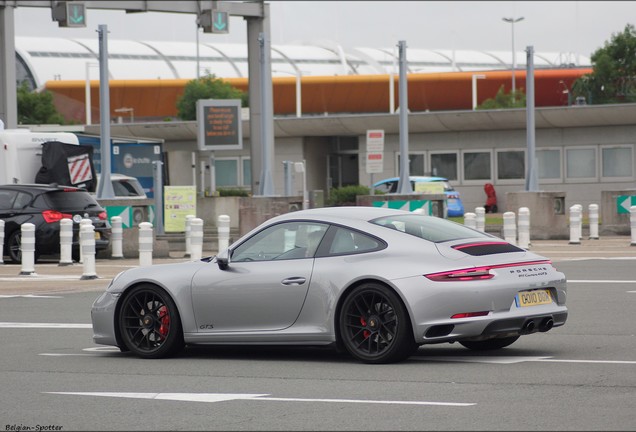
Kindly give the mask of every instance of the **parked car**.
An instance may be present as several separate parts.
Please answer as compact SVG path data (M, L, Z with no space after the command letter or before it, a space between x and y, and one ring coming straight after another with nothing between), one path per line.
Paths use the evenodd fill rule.
M417 183L441 182L444 186L444 191L447 197L447 204L448 216L453 217L460 217L464 215L464 207L459 194L446 178L440 177L414 176L409 177L413 191L415 191ZM399 181L399 177L394 177L377 182L374 184L374 188L379 191L385 193L396 193Z
M115 198L138 199L146 199L147 196L142 186L137 178L117 173L111 173L110 176ZM102 174L97 174L98 179L97 188L98 191L101 175Z
M217 256L194 261L128 269L118 275L95 301L91 311L94 342L116 346L143 358L159 358L175 354L186 344L229 344L334 345L365 363L385 363L399 361L411 355L420 345L458 342L471 350L495 350L509 346L521 336L565 325L568 313L566 305L566 278L548 259L503 241L499 238L444 219L398 210L369 207L328 207L292 212L272 218L245 235Z
M105 211L90 194L83 189L66 186L35 184L9 184L0 186L0 219L5 220L5 240L3 253L8 256L11 262L21 263L21 224L29 222L35 224L35 260L41 255L60 254L60 220L64 218L73 219L72 255L76 260L79 256L79 222L84 218L90 218L95 228L96 251L104 250L110 245L111 229Z

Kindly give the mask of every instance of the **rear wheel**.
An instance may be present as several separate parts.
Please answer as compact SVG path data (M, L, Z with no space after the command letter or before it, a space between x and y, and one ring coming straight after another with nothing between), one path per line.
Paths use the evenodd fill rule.
M495 350L503 348L508 346L515 342L520 336L515 336L490 339L482 341L458 341L461 345L472 350Z
M9 258L13 263L20 264L21 262L21 231L17 230L11 233L7 241L7 249Z
M402 360L411 355L416 347L413 337L410 320L405 308L397 295L385 286L373 283L367 283L354 288L347 296L342 306L339 320L341 341L348 352L354 357L366 363L388 363Z
M122 301L122 305L119 316L119 323L121 336L126 348L142 358L161 358L171 356L180 350L184 346L182 328L176 305L167 293L156 286L145 284L134 288L126 294Z

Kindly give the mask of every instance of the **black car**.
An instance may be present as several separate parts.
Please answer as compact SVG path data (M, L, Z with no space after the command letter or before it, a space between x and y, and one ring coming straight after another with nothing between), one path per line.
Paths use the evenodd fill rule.
M79 259L79 223L84 218L90 218L95 229L95 252L109 248L111 233L111 228L108 222L106 212L87 191L76 187L38 184L9 184L0 186L0 217L5 223L4 255L8 256L11 262L21 263L21 225L28 222L35 225L35 260L41 255L55 255L60 253L60 219L68 218L73 220L73 230L72 253L74 259Z

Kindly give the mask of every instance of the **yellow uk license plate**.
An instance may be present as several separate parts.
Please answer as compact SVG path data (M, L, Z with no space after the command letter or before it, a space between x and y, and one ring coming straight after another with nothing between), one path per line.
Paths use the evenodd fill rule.
M524 307L540 305L548 304L552 303L552 298L549 290L545 289L540 290L524 291L518 293L515 299L518 307Z
M94 234L95 240L99 240L101 237L99 232L95 232Z

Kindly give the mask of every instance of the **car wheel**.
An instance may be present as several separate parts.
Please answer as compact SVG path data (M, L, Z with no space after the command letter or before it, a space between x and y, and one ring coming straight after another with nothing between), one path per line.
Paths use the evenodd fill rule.
M404 306L396 294L383 285L371 283L367 283L354 288L347 296L342 305L339 321L341 341L348 352L357 359L366 363L387 363L399 361L404 359L413 353L416 345L413 337L410 320Z
M160 358L167 357L176 353L183 347L183 335L180 318L175 304L167 293L155 286L147 284L135 287L124 296L119 315L120 334L125 345L129 350L143 358Z
M9 258L12 263L19 264L21 263L21 230L17 230L10 234L7 243L7 249Z
M515 336L490 339L482 341L458 341L461 345L472 350L495 350L503 348L508 346L515 342L520 336Z

